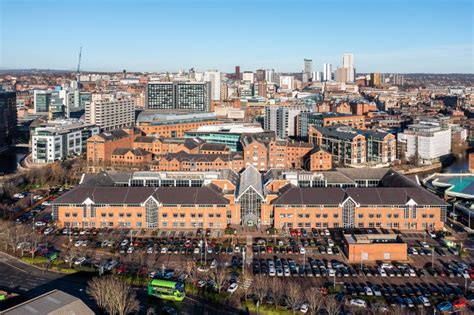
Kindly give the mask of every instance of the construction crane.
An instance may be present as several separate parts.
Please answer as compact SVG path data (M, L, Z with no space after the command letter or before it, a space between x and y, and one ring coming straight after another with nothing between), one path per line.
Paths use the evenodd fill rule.
M80 67L81 61L82 49L82 45L80 48L78 62L76 78L77 83L79 86L80 78Z

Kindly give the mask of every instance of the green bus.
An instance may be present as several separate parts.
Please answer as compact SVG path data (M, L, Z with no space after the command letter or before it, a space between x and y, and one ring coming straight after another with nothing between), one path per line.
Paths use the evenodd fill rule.
M157 297L163 299L178 301L183 301L185 297L184 283L167 280L159 279L152 279L148 284L148 295Z

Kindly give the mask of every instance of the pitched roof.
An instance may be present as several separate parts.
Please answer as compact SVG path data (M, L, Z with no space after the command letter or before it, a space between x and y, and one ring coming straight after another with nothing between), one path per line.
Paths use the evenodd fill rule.
M149 136L141 136L137 137L134 141L134 142L141 143L153 143L156 139L155 137Z
M262 180L262 176L260 172L251 164L240 174L240 179L239 184L237 189L237 193L238 199L250 186L258 193L263 197L264 196L263 189Z
M200 149L202 150L217 151L227 151L228 149L228 148L225 144L211 143L203 143Z
M116 130L103 132L97 135L107 141L111 141L123 138L130 136L127 132L122 129L118 129Z
M339 204L344 201L347 197L351 197L357 203L365 205L404 205L412 198L418 205L446 205L446 203L435 195L421 188L413 187L398 187L394 188L390 187L360 188L347 188L347 190L337 187L322 187L304 188L292 186L290 189L286 188L279 197L272 202L274 204L296 204L300 205L315 204Z
M79 186L74 189L66 193L52 202L55 204L81 204L88 198L96 204L137 204L145 202L151 196L163 204L228 204L229 200L225 198L217 191L209 187L115 187L87 187Z
M124 155L130 152L134 155L137 156L143 156L150 155L151 153L147 151L140 148L117 148L113 151L112 155Z
M94 313L86 304L79 299L71 295L59 290L54 290L10 308L1 312L1 314L10 315L40 314L60 315L61 314L76 314L93 315Z
M319 204L337 204L341 203L344 199L345 193L343 189L338 187L304 188L293 186L291 188L285 187L281 195L272 202L274 204L296 204L300 205Z

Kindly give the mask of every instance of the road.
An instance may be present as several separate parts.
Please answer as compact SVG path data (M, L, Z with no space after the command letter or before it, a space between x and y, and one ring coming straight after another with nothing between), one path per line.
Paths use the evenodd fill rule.
M17 260L1 252L0 253L0 290L3 290L16 293L28 298L32 298L51 290L58 289L77 297L86 303L93 310L97 311L97 305L86 293L87 282L92 275L85 273L80 273L72 275L65 275L49 271L41 270ZM228 306L214 306L204 301L200 301L194 298L187 297L184 302L177 304L170 302L163 304L156 299L148 300L145 290L138 290L137 294L141 307L140 314L146 314L148 308L156 308L158 315L160 310L164 305L168 305L178 309L180 314L237 314L239 311Z

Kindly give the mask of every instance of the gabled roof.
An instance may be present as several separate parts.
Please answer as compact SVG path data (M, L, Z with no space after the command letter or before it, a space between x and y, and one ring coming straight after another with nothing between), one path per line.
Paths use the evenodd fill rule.
M262 181L262 176L258 170L252 165L249 165L240 175L240 179L239 184L237 188L237 199L247 190L251 187L263 198L264 196Z
M97 135L107 141L111 141L116 140L130 136L127 132L122 129L118 129L116 130L103 132Z
M140 148L117 148L113 151L112 155L124 155L130 152L134 155L137 156L143 156L150 155L151 153L147 151Z
M337 205L344 201L345 193L343 189L338 187L310 188L303 188L287 185L280 190L282 194L271 203L278 205L295 204L300 205L321 204L332 204ZM290 188L286 187L290 186Z
M114 187L87 187L79 186L74 189L66 193L57 199L53 201L53 204L83 204L88 198L95 204L139 204L148 200L151 196L163 204L228 204L229 200L225 198L217 191L209 187Z

